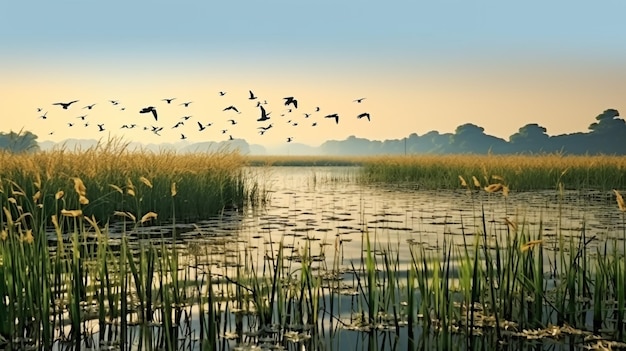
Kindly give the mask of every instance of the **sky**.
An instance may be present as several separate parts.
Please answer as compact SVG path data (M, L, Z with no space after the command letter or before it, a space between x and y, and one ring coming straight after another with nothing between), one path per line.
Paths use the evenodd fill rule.
M39 141L119 136L128 141L151 143L180 141L183 133L187 142L221 141L233 136L255 144L281 145L291 141L317 146L327 140L341 140L353 136L376 140L401 139L412 133L422 135L430 131L453 132L461 124L472 123L485 128L485 133L506 139L527 123L544 125L549 135L586 131L597 115L609 107L625 112L626 92L626 2L620 1L404 1L328 1L236 0L220 1L0 1L0 132L27 130L39 135ZM256 102L262 102L271 120L257 123L261 111ZM150 105L157 110L159 120L138 111ZM285 96L296 98L299 107L285 106ZM65 109L54 103L79 100ZM233 104L241 113L222 110ZM272 128L260 136L260 128L271 124ZM339 114L339 123L326 115ZM250 89L258 99L249 100ZM371 118L356 118L367 112ZM168 105L165 98L177 98ZM192 101L187 108L180 103ZM157 134L151 129L164 128ZM84 107L96 103L91 110Z

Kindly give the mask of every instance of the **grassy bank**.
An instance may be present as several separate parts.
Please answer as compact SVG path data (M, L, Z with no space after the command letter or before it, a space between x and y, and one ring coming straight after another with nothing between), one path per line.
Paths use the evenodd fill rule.
M10 199L25 208L24 199L35 201L31 214L47 218L54 214L59 215L61 210L80 210L87 216L93 215L100 221L107 222L116 212L131 212L140 217L149 212L158 213L158 220L168 221L172 218L175 204L177 211L176 216L179 221L199 219L215 214L226 207L241 206L247 198L258 196L253 182L246 183L247 179L242 169L244 162L242 157L236 153L227 152L208 154L177 154L169 152L154 153L129 151L124 143L114 141L83 151L60 150L28 154L13 154L0 151L0 195L5 202ZM78 189L84 189L84 194L79 194ZM177 193L175 197L170 196L173 190Z

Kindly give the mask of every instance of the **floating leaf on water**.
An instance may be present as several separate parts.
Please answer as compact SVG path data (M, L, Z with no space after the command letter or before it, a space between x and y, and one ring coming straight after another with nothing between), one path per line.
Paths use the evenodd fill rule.
M65 209L61 210L61 215L68 217L77 217L82 216L82 210L68 210Z
M154 212L147 212L141 219L141 223L143 223L153 219L156 219L158 215Z

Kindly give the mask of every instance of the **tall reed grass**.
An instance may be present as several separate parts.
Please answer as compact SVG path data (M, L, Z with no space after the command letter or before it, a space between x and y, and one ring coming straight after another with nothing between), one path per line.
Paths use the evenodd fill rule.
M490 183L489 176L496 174L508 180L509 187L518 191L550 189L556 189L560 181L571 189L592 189L607 190L626 187L626 156L568 156L560 154L546 154L544 155L422 155L400 156L372 157L364 160L362 176L363 181L388 183L407 182L418 183L422 188L435 189L456 189L458 185L458 176L460 175L469 180L473 176L485 185Z

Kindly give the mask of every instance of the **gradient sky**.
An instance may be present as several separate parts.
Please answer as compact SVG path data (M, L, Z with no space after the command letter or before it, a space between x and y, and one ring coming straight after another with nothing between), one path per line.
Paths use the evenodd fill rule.
M540 123L552 135L586 130L596 116L609 107L626 111L626 1L529 1L513 3L501 1L233 1L75 1L2 1L0 29L0 131L27 129L39 135L39 141L71 138L98 138L119 135L131 142L176 142L184 132L190 142L225 140L229 135L263 145L280 145L290 136L297 142L318 145L328 139L344 139L351 135L379 140L402 138L411 133L423 134L429 131L452 132L461 124L473 123L485 128L486 133L507 139L526 123ZM257 133L259 110L248 98L248 89L267 102L274 128L262 136ZM299 100L299 108L288 113L282 101L288 95ZM159 121L137 111L148 105L158 108ZM161 138L140 128L151 125L164 127ZM51 104L79 100L67 110ZM183 127L171 129L185 115L192 115ZM240 108L241 114L221 111L230 104ZM197 121L214 124L203 132L198 131ZM339 125L323 116L333 113L340 114ZM362 112L371 113L371 122L355 117ZM128 131L119 127L133 122L140 127ZM37 107L47 111L47 119L41 119ZM170 106L160 99L177 97ZM186 101L194 101L188 108L178 105ZM97 124L104 124L106 132L98 132ZM319 105L321 111L304 118ZM113 106L108 100L119 100L121 105ZM227 119L235 119L239 123L232 127ZM92 111L82 107L96 102ZM352 101L366 96L361 105ZM76 117L87 114L85 123Z

